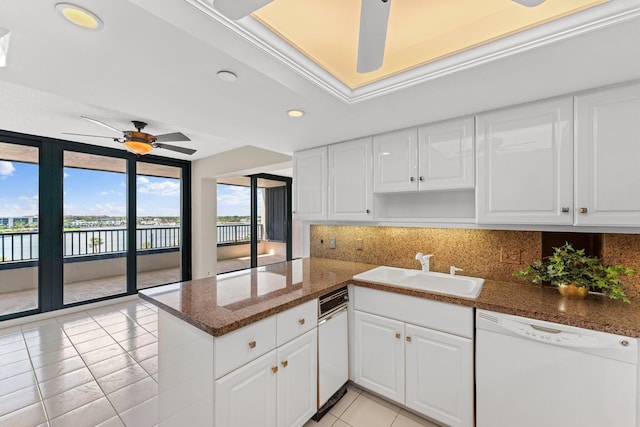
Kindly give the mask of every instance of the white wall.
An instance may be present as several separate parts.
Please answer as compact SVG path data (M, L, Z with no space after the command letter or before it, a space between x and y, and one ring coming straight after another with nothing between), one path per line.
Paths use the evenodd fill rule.
M217 199L216 180L223 177L264 173L280 169L292 167L292 157L287 155L251 146L246 146L202 159L197 160L192 163L192 224L193 228L192 239L192 278L196 279L215 275L217 254L216 233Z

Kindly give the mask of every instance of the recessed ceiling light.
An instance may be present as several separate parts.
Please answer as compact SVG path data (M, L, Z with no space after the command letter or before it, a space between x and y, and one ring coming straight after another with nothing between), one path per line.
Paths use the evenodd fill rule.
M217 77L221 80L225 82L235 82L237 79L237 75L230 71L222 70L217 73Z
M94 13L82 7L68 3L59 3L55 5L56 10L67 20L72 23L83 28L88 29L97 30L101 29L104 25L101 19Z
M295 109L290 109L292 110L288 110L287 113L290 117L295 118L299 118L305 115L305 112L301 110Z

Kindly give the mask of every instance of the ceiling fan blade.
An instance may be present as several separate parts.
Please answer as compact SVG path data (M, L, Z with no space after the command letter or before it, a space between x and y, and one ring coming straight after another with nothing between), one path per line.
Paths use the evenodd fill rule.
M182 153L185 154L190 155L194 154L197 150L193 149L185 148L177 146L165 144L154 144L155 147L169 150Z
M123 131L116 128L112 126L98 120L90 118L85 116L82 116L80 117L91 122L102 126L112 130L116 132L123 133L125 133Z
M387 32L391 0L362 0L358 46L357 69L357 73L365 73L374 71L380 68L383 63Z
M189 141L191 140L187 136L180 132L174 132L176 133L171 133L159 135L155 135L156 141L156 142L175 141Z
M90 137L103 138L107 138L113 140L118 139L117 137L100 135L96 135L84 134L74 133L62 132L62 134L67 135L81 136Z
M511 0L514 2L526 7L535 7L543 3L546 0Z
M237 20L259 9L274 0L214 0L214 8L223 15L233 20Z

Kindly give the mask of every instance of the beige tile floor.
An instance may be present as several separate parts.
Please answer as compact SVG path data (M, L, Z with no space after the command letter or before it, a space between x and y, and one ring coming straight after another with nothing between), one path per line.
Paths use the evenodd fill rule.
M141 300L133 300L31 323L0 329L0 426L23 427L153 427L157 421L157 375L158 369L157 346L157 308ZM437 427L431 423L381 399L350 385L347 394L320 422L310 421L304 427Z

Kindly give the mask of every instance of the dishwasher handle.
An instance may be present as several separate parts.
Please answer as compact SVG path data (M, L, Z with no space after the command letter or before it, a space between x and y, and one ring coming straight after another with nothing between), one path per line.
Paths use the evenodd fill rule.
M331 312L319 319L318 323L318 327L319 326L334 318L334 317L343 312L347 311L347 305L343 306L343 307Z

